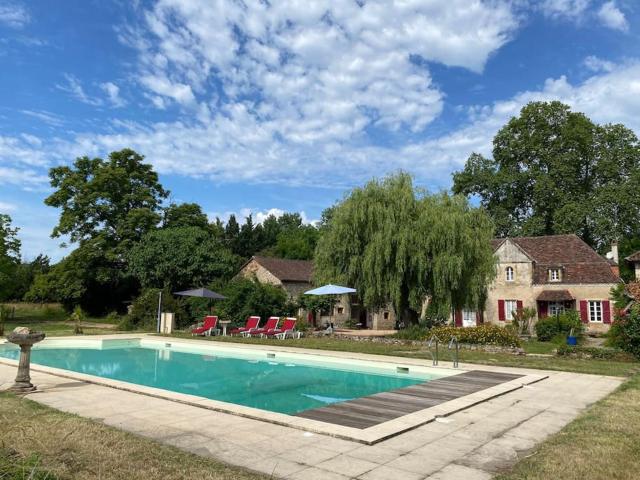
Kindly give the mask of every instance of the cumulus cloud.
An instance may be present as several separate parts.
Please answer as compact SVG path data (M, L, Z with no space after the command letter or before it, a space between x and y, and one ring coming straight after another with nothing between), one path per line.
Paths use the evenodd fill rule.
M126 101L120 96L120 89L117 85L112 82L106 82L100 84L100 88L107 94L109 102L115 107L121 107L126 105Z
M602 59L596 56L589 56L584 59L584 65L590 70L594 72L611 72L615 68L615 64L613 62Z
M598 11L597 15L604 25L611 29L623 31L627 31L629 27L628 23L624 14L616 5L616 2L612 0L604 3Z
M538 8L548 17L559 19L563 19L581 20L587 11L591 3L591 0L544 0L538 4Z
M559 100L571 105L574 110L584 112L595 121L622 123L640 133L640 60L612 66L610 71L595 74L582 83L573 84L564 76L548 79L541 89L521 92L512 98L470 108L467 123L451 133L426 140L411 142L399 147L388 147L352 142L328 142L310 147L302 144L273 141L272 131L240 106L228 109L209 124L177 122L144 125L123 122L119 133L99 135L89 133L77 135L71 142L52 144L47 153L23 138L0 140L0 165L8 158L18 159L33 172L24 179L30 185L37 181L44 182L47 178L34 173L35 166L40 165L53 155L60 159L69 159L81 155L104 155L109 151L129 146L144 153L160 173L211 179L216 182L265 183L312 186L317 185L347 188L363 183L373 176L380 176L398 169L404 169L415 174L419 182L436 189L449 186L451 171L461 168L469 154L474 151L490 156L492 139L496 132L528 102L539 100ZM18 171L9 176L12 182L20 182ZM0 170L0 182L6 179Z
M373 126L393 131L403 128L420 131L442 112L443 94L433 82L425 62L434 62L481 71L489 56L508 41L518 23L509 5L475 0L453 0L449 2L408 2L374 1L359 4L353 1L329 2L302 2L291 0L271 3L222 1L214 6L206 0L162 0L144 14L145 22L139 28L121 31L121 38L140 52L141 81L155 107L166 108L167 101L198 110L198 118L204 124L241 118L240 127L248 123L257 124L260 135L297 144L348 140L365 135L368 127Z
M247 219L251 214L254 225L261 224L270 216L272 215L278 218L287 212L284 210L277 208L264 209L248 208L242 208L236 211L212 212L208 214L209 219L212 221L218 218L226 223L232 214L233 214L241 225ZM302 219L303 224L315 225L320 221L316 219L310 219L304 211L300 211L299 213Z
M4 24L5 25L14 28L23 28L30 20L30 15L26 8L18 3L6 1L0 1L0 25Z

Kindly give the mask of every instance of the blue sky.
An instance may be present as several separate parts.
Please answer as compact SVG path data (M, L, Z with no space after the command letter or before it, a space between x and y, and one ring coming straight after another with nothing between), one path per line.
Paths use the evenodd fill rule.
M461 168L472 151L490 155L492 136L528 101L560 99L599 122L623 123L640 133L640 4L632 0L523 0L501 1L459 0L309 2L290 0L239 3L231 0L92 1L0 0L0 212L12 215L23 243L23 256L28 260L42 251L57 260L67 253L49 236L60 212L42 204L49 191L48 168L69 163L79 155L104 156L110 151L131 146L152 162L175 202L197 201L211 217L252 214L259 220L269 212L302 211L309 222L319 218L322 210L341 198L351 187L402 168L414 174L418 184L434 190L449 188L452 172Z

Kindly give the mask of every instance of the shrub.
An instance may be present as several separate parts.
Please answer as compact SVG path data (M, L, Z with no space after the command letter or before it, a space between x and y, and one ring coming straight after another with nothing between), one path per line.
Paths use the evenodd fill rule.
M0 305L0 336L3 336L6 322L8 321L10 316L11 310L10 308L4 305Z
M574 336L581 337L584 328L577 311L573 310L569 310L557 316L545 318L538 321L535 326L536 334L539 341L551 341L553 337L559 334L568 335L573 328Z
M73 311L69 318L74 324L74 334L82 334L83 332L81 323L86 320L86 314L79 305L74 307Z
M616 318L609 332L609 344L633 355L640 359L640 305L637 304L632 307L628 315L624 318Z
M432 329L428 332L428 336L436 335L443 341L448 341L452 336L456 336L459 342L468 344L497 345L502 346L517 347L521 345L520 339L514 330L495 325L486 324L474 327L458 328L449 326L437 327Z
M294 316L296 312L296 306L288 300L286 292L280 287L261 283L248 279L239 279L229 283L223 290L226 299L218 302L215 309L221 317L232 321L234 325L244 325L247 317L253 315L259 315L263 321L270 316Z
M394 336L396 338L406 340L426 340L429 336L430 331L423 322L419 324L414 324L407 327L398 331Z
M130 313L126 321L121 322L121 326L127 326L129 330L138 329L155 329L157 321L158 297L160 289L153 288L144 290L133 302ZM162 311L175 313L176 319L176 327L182 324L189 321L181 301L177 300L169 291L165 289L162 294Z

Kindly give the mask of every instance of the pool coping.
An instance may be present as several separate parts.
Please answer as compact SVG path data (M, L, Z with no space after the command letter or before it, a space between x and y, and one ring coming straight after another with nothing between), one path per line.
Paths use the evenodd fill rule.
M524 372L522 377L428 408L411 413L365 429L348 427L289 415L162 389L140 385L62 369L32 364L31 370L57 376L113 388L234 415L351 441L372 445L450 415L548 378L547 375ZM448 370L447 375L452 375L451 368L445 367L430 367L425 362L410 358L377 356L382 358L370 359L371 355L317 350L313 351L267 345L250 345L225 342L224 347L252 350L271 351L334 358L350 358L384 364L402 365L407 364L437 370ZM155 340L161 343L166 342L168 337L136 334L138 335L108 335L90 338L92 342L117 338L131 340L138 339ZM206 340L177 339L170 336L172 344L183 343L195 343L215 348L215 344ZM0 363L17 367L18 361L0 357ZM54 337L53 340L79 341L78 337ZM469 371L474 368L457 368L457 372ZM482 368L486 371L493 371L489 368Z

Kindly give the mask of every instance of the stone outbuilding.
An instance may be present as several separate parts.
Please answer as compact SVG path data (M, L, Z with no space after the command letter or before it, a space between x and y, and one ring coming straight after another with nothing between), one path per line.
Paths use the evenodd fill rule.
M257 281L282 287L287 293L290 299L295 300L304 292L313 288L312 282L313 272L313 261L296 260L259 256L252 256L241 268L237 276L251 279L255 278ZM327 311L311 312L300 310L299 316L307 319L309 323L317 327L321 327L332 321L337 328L354 327L367 328L377 330L389 330L394 328L396 317L391 307L374 311L368 311L359 305L356 295L341 295L336 300L332 312Z

